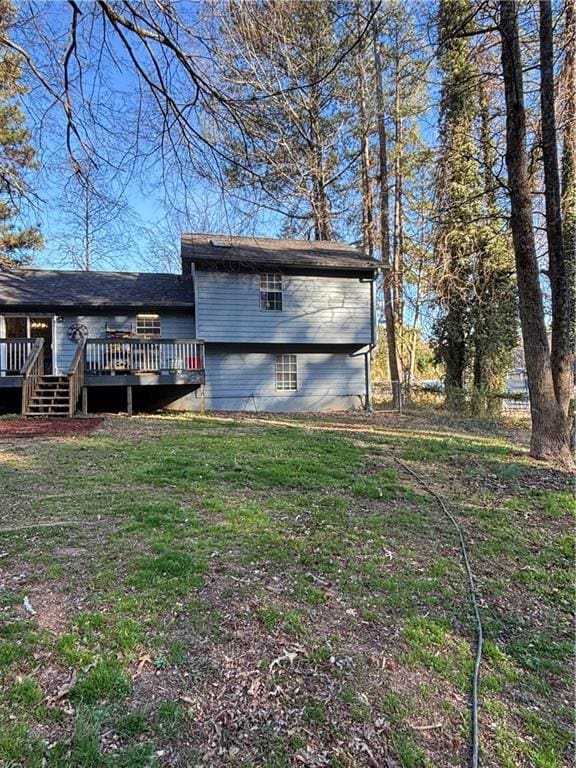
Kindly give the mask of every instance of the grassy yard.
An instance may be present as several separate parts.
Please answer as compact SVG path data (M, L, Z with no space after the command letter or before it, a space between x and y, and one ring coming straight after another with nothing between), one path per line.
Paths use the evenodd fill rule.
M481 610L487 638L481 676L480 722L483 766L554 768L572 765L572 696L573 500L570 476L526 459L524 431L444 417L345 416L321 419L175 416L107 419L92 435L0 441L0 686L0 765L5 767L132 768L175 766L287 768L291 766L373 767L464 766L467 760L469 682L473 658L473 622L455 534L433 500L393 460L401 457L443 495L465 529L481 596ZM37 614L23 610L26 595Z

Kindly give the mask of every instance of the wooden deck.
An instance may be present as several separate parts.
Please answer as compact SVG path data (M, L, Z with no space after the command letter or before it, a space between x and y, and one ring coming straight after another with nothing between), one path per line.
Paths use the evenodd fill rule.
M22 387L22 371L31 353L35 340L30 338L16 338L14 339L0 339L0 387Z
M42 339L0 339L0 388L22 388L22 415L40 415L34 402L46 400L41 391L48 383L43 380L59 378L66 381L66 394L61 383L59 393L61 402L67 397L69 415L73 416L81 400L86 405L87 390L96 387L127 387L127 400L131 403L131 387L171 386L191 388L200 387L205 381L204 358L204 341L189 339L157 339L143 340L83 339L78 344L77 350L69 370L59 377L44 374L40 368L42 359Z

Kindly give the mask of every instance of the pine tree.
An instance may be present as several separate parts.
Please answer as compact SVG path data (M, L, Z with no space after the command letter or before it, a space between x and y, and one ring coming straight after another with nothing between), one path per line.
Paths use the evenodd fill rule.
M30 143L30 133L25 126L25 118L17 100L28 90L22 81L21 63L17 55L8 49L4 43L14 14L14 8L9 0L0 0L0 265L15 266L26 261L30 251L39 249L42 245L41 235L36 228L18 228L14 221L19 213L19 205L28 190L24 176L26 171L37 167L34 150Z
M477 224L478 252L474 261L474 295L471 311L470 354L472 361L472 411L478 415L495 410L502 402L490 396L503 390L505 375L511 364L512 352L518 341L517 316L517 290L514 277L514 263L512 243L509 234L503 229L504 213L497 196L498 176L496 150L497 141L493 134L491 125L496 106L492 104L494 100L494 85L489 75L495 68L492 51L484 52L479 48L474 53L478 69L479 127L478 139L479 159L483 179L482 218Z
M469 393L472 411L479 414L493 409L496 402L491 395L501 391L513 348L517 342L517 294L514 278L512 245L502 226L503 215L496 193L497 179L495 143L491 133L492 114L490 73L495 68L492 60L483 61L482 47L470 43L472 8L469 0L441 3L440 27L443 80L441 112L441 132L443 147L438 181L439 223L436 248L442 268L439 295L441 313L436 326L438 358L445 364L446 391L449 405L461 409Z
M226 86L246 108L238 125L223 122L218 126L221 154L233 159L227 166L225 176L227 191L256 200L261 204L286 216L284 235L307 235L313 239L330 240L335 236L334 205L343 179L340 161L346 153L342 145L345 135L341 106L343 93L337 74L326 76L326 62L333 61L344 37L353 31L339 27L336 3L327 1L319 14L317 5L306 0L272 0L268 2L252 2L248 0L229 0L219 37L218 63Z
M391 127L390 158L393 193L392 261L392 297L398 344L398 355L402 370L402 380L409 384L413 365L415 344L420 311L419 304L423 287L422 230L420 224L421 203L419 193L422 179L428 175L430 156L422 136L420 118L428 110L430 101L426 86L429 63L428 52L418 33L414 7L396 0L386 5L387 15L383 43L383 57L387 66L388 95Z
M470 310L472 295L472 254L478 250L476 222L481 218L482 181L476 157L474 131L479 109L477 94L472 84L476 81L477 73L471 54L470 38L456 35L454 31L464 26L463 31L471 31L466 21L472 17L470 0L441 0L439 12L440 62L442 77L440 120L441 152L437 182L438 228L436 240L436 249L441 275L438 293L441 313L435 329L439 362L445 366L445 387L449 404L457 409L463 405L465 377L467 362L467 343L471 325Z

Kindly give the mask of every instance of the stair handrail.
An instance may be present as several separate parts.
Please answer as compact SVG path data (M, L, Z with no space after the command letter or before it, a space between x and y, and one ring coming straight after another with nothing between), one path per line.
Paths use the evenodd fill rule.
M87 339L84 337L79 339L73 359L69 369L67 373L69 385L69 416L73 417L75 412L77 403L84 383L85 359L85 351Z
M44 375L44 357L43 353L44 345L44 338L40 337L34 340L34 344L21 370L22 380L22 401L21 412L23 416L27 414L38 380Z

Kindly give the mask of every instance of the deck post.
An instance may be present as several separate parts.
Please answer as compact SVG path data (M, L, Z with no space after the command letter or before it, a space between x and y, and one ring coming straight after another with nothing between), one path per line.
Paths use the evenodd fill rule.
M88 389L85 385L82 388L82 415L87 417L88 413Z
M133 386L129 385L126 387L127 401L127 415L131 417L133 414L133 408L132 391L132 387Z

